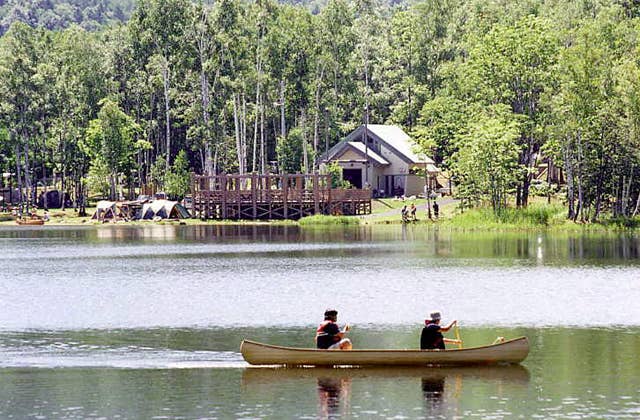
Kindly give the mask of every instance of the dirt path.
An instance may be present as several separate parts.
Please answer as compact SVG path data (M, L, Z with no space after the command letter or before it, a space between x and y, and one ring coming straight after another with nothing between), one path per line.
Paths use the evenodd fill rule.
M383 217L387 217L397 215L399 219L401 216L401 208L391 209L387 211L380 213L370 214L361 217L367 219ZM426 214L427 208L426 204L423 199L419 199L413 200L409 199L405 200L409 205L411 201L412 202L416 202L417 212L417 216L420 217L421 212L422 215ZM460 200L458 200L448 197L437 200L439 206L447 205L449 204L456 203ZM417 204L418 202L422 202L422 204Z

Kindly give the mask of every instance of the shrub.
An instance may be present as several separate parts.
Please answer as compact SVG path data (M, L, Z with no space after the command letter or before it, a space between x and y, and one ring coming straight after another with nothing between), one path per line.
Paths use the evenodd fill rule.
M316 226L339 225L356 225L360 223L359 219L355 217L349 216L335 216L317 215L305 217L299 220L299 224L302 226Z

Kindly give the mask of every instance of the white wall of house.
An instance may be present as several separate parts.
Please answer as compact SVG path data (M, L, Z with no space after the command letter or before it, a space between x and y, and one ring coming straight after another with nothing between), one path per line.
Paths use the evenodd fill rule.
M338 156L338 159L343 160L361 160L363 159L362 155L351 149L347 149L342 155Z
M338 155L331 156L333 161L337 161L343 169L360 169L363 188L368 183L371 188L381 194L388 195L402 194L406 196L423 194L425 182L424 177L410 174L410 170L416 165L424 166L425 162L415 163L409 163L383 142L379 142L376 137L369 136L369 147L388 162L388 164L382 164L370 158L368 168L364 161L365 157L363 152L348 148ZM360 137L352 141L361 141Z
M363 162L364 158L361 154L351 149L347 149L344 153L334 158L343 169L361 169L362 182L363 186L367 183L373 188L375 188L376 176L380 168L370 161L368 167L368 177L365 170L366 166L365 162Z
M419 176L415 175L408 175L407 178L407 183L405 189L405 195L408 196L423 194L424 191L425 181L424 177Z
M381 148L381 156L385 158L391 164L385 168L384 173L386 175L397 175L408 174L409 170L409 164L399 157L393 152L387 148L383 145Z
M376 174L378 178L377 182L378 186L378 190L385 190L385 194L393 194L394 190L398 188L402 190L404 195L407 196L422 194L424 187L424 178L416 175L409 174L410 170L413 166L402 159L392 151L383 145L381 148L381 155L390 162L390 165L383 168ZM390 183L386 181L385 176L393 176L393 185L391 191L388 190Z

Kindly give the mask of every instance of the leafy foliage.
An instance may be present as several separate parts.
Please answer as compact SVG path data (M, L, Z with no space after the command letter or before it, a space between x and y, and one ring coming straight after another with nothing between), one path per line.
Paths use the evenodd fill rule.
M484 197L488 197L494 212L499 214L507 207L507 192L514 187L523 167L518 163L519 147L517 143L519 129L519 123L502 107L496 106L487 113L482 113L474 116L474 120L469 126L468 132L458 137L459 149L453 156L454 162L454 171L458 178L460 185L461 196L469 203L480 203Z
M129 175L134 165L134 137L139 129L138 125L113 102L108 98L100 102L101 108L97 119L91 120L87 129L84 141L80 141L80 147L90 158L93 166L99 166L99 172L103 172L105 168L109 175L111 187L110 198L116 198L116 187L120 175Z
M166 0L68 0L8 1L0 2L3 35L0 39L0 165L15 174L16 184L32 199L39 184L54 184L82 203L87 192L99 193L104 187L98 177L108 176L110 196L123 189L131 196L152 183L176 196L184 195L187 173L267 173L277 161L282 172L318 171L322 154L362 122L398 124L414 135L422 150L457 178L459 195L470 206L490 202L494 212L504 215L509 202L526 208L532 184L544 169L561 168L569 219L595 222L604 214L630 219L640 211L640 81L638 7L632 2L608 1L587 2L528 0L520 2L477 0L431 0L385 8L383 2L330 1L309 8L267 0L257 2Z
M34 27L42 27L50 30L54 30L66 28L73 24L76 24L87 30L95 30L106 24L116 22L123 22L127 20L136 4L136 0L7 0L0 3L0 36L15 22L22 22Z
M190 182L189 163L185 151L180 151L177 156L171 168L171 171L164 176L165 191L171 198L183 198L188 192L190 188Z

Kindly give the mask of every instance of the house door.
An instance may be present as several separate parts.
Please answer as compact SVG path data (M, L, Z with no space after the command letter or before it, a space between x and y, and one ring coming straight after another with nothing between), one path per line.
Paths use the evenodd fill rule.
M362 187L362 169L343 169L343 180L348 181L356 188L361 189Z

